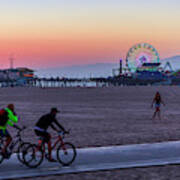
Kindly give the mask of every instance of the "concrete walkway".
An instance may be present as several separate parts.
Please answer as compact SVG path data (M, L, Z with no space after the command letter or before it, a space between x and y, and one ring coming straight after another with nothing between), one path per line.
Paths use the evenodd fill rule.
M71 166L67 167L63 167L58 163L49 163L45 159L41 166L35 169L30 169L19 163L17 159L15 153L10 160L5 160L0 166L0 179L5 179L26 177L41 176L70 173L84 172L89 171L108 170L124 168L142 167L149 166L159 165L174 164L180 164L180 141L176 141L172 142L168 142L148 144L133 145L117 146L106 147L90 148L77 149L77 157L75 161Z

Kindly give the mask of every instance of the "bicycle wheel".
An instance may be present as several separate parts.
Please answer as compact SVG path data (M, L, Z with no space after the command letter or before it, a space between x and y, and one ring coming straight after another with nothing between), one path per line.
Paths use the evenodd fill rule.
M26 151L26 148L31 145L31 144L27 142L23 142L25 143L20 144L17 151L17 157L20 162L24 164L23 153L27 152Z
M73 164L71 163L75 160L76 156L77 155L75 146L72 144L67 142L65 143L63 144L65 145L60 145L57 149L57 158L60 163L65 166L67 166L71 164Z
M23 154L24 164L29 167L31 168L35 168L39 166L42 162L44 157L44 152L43 154L42 148L40 148L36 145L34 144L32 144L28 146L25 150Z

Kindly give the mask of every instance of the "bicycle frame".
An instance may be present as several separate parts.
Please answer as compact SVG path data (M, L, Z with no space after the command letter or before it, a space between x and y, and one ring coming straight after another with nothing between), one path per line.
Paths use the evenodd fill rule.
M64 144L63 137L60 135L59 135L56 137L57 139L54 143L52 147L52 150L56 148L56 145L60 142L61 145L64 149Z
M51 150L55 149L58 143L60 142L60 144L65 152L66 152L66 149L64 145L64 140L63 142L64 135L62 136L63 135L59 135L55 137L53 137L53 139L57 139L51 147ZM43 147L43 152L45 152L45 144L48 144L45 142L41 142L41 144L38 144L38 147L41 147L39 146Z
M11 144L9 145L9 149L10 149L11 153L12 154L14 148L16 147L17 144L22 144L23 142L20 135L17 134L15 137L16 138L15 140L12 140ZM11 146L12 146L12 147ZM11 147L11 148L10 147Z
M20 132L17 132L17 133L14 139L12 139L12 140L9 146L8 145L10 152L10 156L12 154L14 147L18 144L22 144L23 142L22 138L21 137ZM0 137L0 141L2 145L1 147L2 147L6 146L4 145L5 139L5 137L1 138Z

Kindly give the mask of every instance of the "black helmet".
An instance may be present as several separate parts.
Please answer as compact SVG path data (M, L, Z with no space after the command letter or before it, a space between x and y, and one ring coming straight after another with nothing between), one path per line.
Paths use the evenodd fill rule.
M59 113L60 112L56 107L52 107L54 108L51 108L51 113L54 112Z

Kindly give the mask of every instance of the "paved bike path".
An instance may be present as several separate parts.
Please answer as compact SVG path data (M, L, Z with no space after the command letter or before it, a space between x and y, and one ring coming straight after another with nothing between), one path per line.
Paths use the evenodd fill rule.
M173 142L168 142L148 144L133 145L117 146L106 147L90 148L77 149L77 157L75 161L72 165L68 167L64 167L58 163L49 163L46 159L37 169L30 169L19 163L17 159L15 153L10 160L7 160L0 164L0 179L5 179L26 177L41 176L70 173L74 173L90 171L107 170L126 168L141 167L158 165L175 164L180 164L180 141L175 141Z

